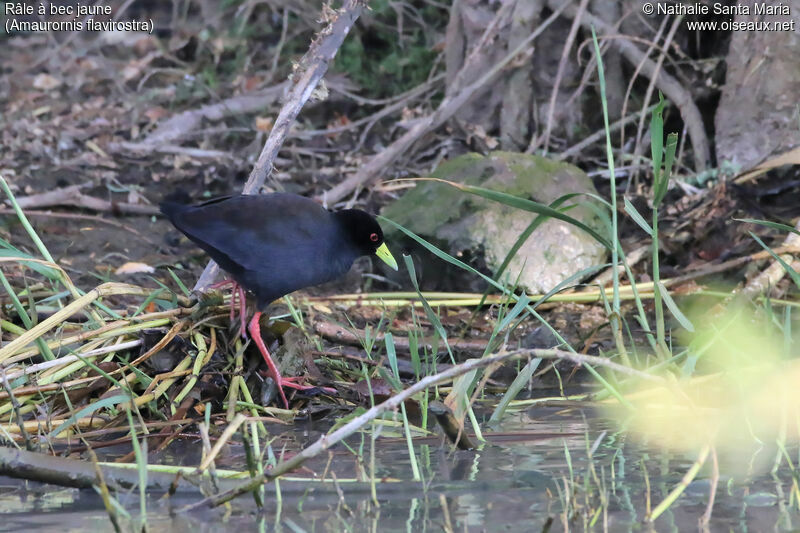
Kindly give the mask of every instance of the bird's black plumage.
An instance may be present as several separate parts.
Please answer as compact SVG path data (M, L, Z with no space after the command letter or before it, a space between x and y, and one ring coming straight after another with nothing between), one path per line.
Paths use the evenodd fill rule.
M204 250L237 282L256 296L258 308L262 309L271 302L298 289L331 281L347 272L356 258L378 252L382 259L396 268L394 260L389 261L380 253L379 248L391 257L383 243L383 232L374 217L360 210L328 211L310 199L293 194L274 193L261 195L244 195L227 197L192 206L165 201L161 206L161 210L177 228Z

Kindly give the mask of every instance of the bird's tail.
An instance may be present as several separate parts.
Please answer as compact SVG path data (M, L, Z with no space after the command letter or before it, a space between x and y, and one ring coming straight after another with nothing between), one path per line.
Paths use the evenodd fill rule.
M176 191L166 196L159 206L161 213L171 220L177 215L189 208L190 199L188 195L181 191Z
M167 218L172 219L177 215L186 209L187 205L176 202L165 200L159 206L161 213L165 215Z

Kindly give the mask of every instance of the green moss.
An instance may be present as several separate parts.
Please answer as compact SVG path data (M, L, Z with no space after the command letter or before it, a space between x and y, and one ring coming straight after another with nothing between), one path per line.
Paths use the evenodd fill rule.
M579 169L568 163L549 160L540 156L509 152L497 151L485 156L475 153L465 154L442 163L431 175L436 178L479 186L525 198L548 203L565 194L579 190L594 190L590 179ZM407 192L398 200L384 209L383 214L414 231L432 236L442 226L486 205L488 201L474 195L467 194L441 183L429 182L418 182L415 188ZM521 213L512 209L495 205L494 209L501 211L507 209L516 215ZM591 219L589 212L581 209L583 217Z

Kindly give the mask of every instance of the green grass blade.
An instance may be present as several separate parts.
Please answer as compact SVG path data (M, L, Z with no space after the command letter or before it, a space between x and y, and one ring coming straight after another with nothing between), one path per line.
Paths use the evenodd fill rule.
M495 287L504 294L516 300L520 298L508 290L499 283L470 266L438 248L432 244L391 219L378 215L377 219L394 227L418 243L436 256L443 260L478 276ZM622 404L632 410L633 407L612 384L604 378L589 364L583 365L591 375L601 383L604 388ZM577 353L566 341L530 304L526 309L529 313L546 327L567 350ZM405 260L408 262L410 258Z
M616 181L615 162L613 150L611 143L611 135L603 60L594 25L591 30L599 84L606 142L606 156L609 173L611 210L611 225L610 238L612 242L611 251L613 298L612 296L612 312L609 316L612 331L617 349L625 365L631 365L620 333L621 329L620 324L621 310L619 284L619 241L617 189Z
M471 194L505 205L563 221L582 229L605 247L610 249L611 246L608 240L603 237L593 229L576 219L565 214L558 210L538 202L518 197L513 195L476 186L458 183L437 178L416 178L416 180L425 181L432 181L442 183Z
M690 332L694 332L695 330L693 325L689 319L681 312L676 303L675 303L666 287L661 282L657 282L660 289L662 298L667 307L683 328Z
M648 236L653 237L653 229L642 216L635 207L629 200L627 197L624 197L624 202L625 210L638 225L646 232Z
M139 480L140 519L143 531L147 531L146 507L147 485L148 474L146 453L140 445L135 428L133 417L130 409L126 409L126 413L131 433L131 441L136 461ZM144 441L145 445L146 448L146 441Z
M60 273L56 270L40 263L32 262L21 260L20 263L32 270L52 281L60 281L61 277ZM0 257L9 257L34 259L32 256L21 251L12 245L0 239L0 245L5 249L0 249Z
M763 220L746 218L742 219L735 218L733 219L740 222L756 224L764 226L782 231L787 231L796 234L800 236L800 231L793 227L792 226L775 222Z
M62 432L76 423L78 419L84 417L104 408L113 406L130 400L129 395L119 394L96 401L78 411L71 416L47 435L47 439L51 439L57 436Z
M753 232L748 232L752 238L756 240L775 260L779 262L784 269L791 278L797 287L800 288L800 274L795 270L785 261L779 256L769 247L757 236Z
M676 152L678 140L678 133L673 132L667 135L667 141L664 165L664 188L663 193L659 200L659 204L665 194L670 180Z
M173 280L178 286L182 292L186 297L190 297L191 293L189 290L172 269L168 268L168 271Z
M393 374L386 373L393 379L388 380L393 388L397 391L401 391L403 388L398 367L395 343L394 344L393 335L389 332L387 332L384 337L384 341L388 360Z
M651 115L650 129L651 131L651 155L654 181L653 186L654 191L659 190L661 181L660 178L664 152L663 147L663 112L665 105L663 95L659 92L659 103L653 111Z
M164 292L164 289L158 289L150 293L147 297L140 305L133 314L132 317L135 317L142 313L146 307L160 295Z
M508 406L511 401L516 398L520 391L525 387L540 364L542 360L541 358L536 358L529 361L525 367L518 374L503 396L501 400L494 409L489 421L490 424L499 422Z
M456 364L454 356L448 341L447 334L438 316L431 307L420 291L412 258L408 255L403 255L404 259L413 285L419 297L428 318L438 335L444 342L452 364Z

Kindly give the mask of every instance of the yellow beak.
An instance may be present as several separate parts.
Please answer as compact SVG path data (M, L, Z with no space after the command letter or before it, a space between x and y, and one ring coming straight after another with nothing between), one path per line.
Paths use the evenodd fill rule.
M385 243L383 243L376 249L375 253L379 258L396 271L398 271L398 266L396 261L389 250Z

